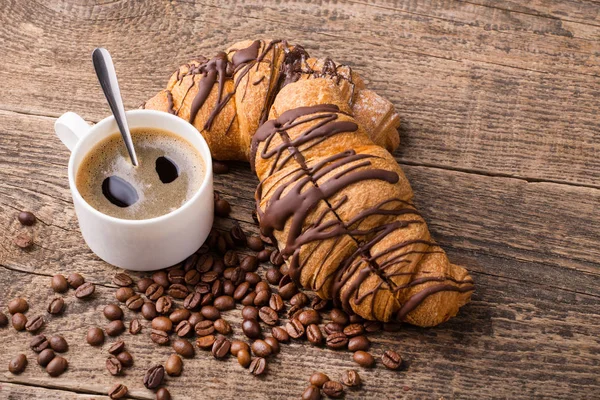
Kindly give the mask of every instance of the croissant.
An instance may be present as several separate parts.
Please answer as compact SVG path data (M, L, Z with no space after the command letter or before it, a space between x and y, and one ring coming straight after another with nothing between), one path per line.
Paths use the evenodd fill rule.
M289 268L290 277L302 287L312 290L322 299L332 299L337 306L370 320L403 321L420 326L434 326L457 314L459 308L468 302L474 289L473 281L465 269L450 263L444 252L431 238L426 223L411 202L413 193L403 172L389 152L399 145L397 131L399 117L390 103L364 87L362 79L348 67L335 65L332 60L311 59L300 46L292 46L284 41L248 41L239 43L210 60L198 59L183 66L172 76L166 89L146 103L145 107L171 112L192 122L205 137L215 158L249 160L260 182L255 193L261 232L274 239Z

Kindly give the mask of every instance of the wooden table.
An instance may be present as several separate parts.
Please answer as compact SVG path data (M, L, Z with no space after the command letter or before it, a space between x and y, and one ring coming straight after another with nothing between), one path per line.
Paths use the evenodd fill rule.
M413 184L416 200L434 235L455 263L468 266L478 286L472 301L451 321L431 330L406 326L399 332L374 335L374 355L390 347L399 350L410 363L408 371L359 370L366 385L346 398L598 398L600 394L600 152L600 3L589 0L471 1L210 1L195 4L185 1L18 1L0 0L0 304L4 312L7 301L22 294L31 304L30 316L44 311L51 294L49 276L77 271L98 285L95 299L88 302L76 301L72 292L65 296L68 312L62 317L49 319L44 334L62 333L70 343L68 372L53 380L38 367L28 346L30 334L9 328L0 329L0 399L40 399L103 398L111 384L122 380L135 398L153 398L140 379L151 362L164 362L172 349L153 345L147 335L123 335L136 363L121 379L111 377L103 367L107 349L90 348L83 340L89 326L106 324L100 310L114 299L111 279L117 269L101 261L87 249L80 234L67 183L67 151L53 133L53 121L65 111L75 111L93 123L109 113L91 65L90 50L101 44L112 51L127 108L135 108L164 86L172 70L196 54L210 55L236 41L248 38L283 37L303 44L311 53L349 64L366 76L369 86L393 101L402 116L401 148L395 155ZM349 352L338 353L297 342L288 346L270 363L271 373L257 380L231 360L220 362L201 352L185 364L183 377L169 379L168 386L175 398L255 399L300 397L311 372L321 370L336 378L345 369L356 368ZM247 232L258 232L251 218L255 179L246 164L238 163L229 175L215 177L215 188L233 205L232 217L215 222L224 230L237 220ZM19 210L32 210L40 219L32 229L36 244L25 252L11 241L23 229L15 218ZM25 373L16 377L5 371L9 359L24 351L31 361ZM229 319L239 333L239 312L230 312Z

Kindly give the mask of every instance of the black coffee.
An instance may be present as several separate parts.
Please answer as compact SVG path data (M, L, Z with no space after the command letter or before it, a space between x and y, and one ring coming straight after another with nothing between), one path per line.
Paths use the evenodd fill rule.
M204 178L205 166L199 153L191 144L167 131L149 128L138 128L130 130L138 160L138 167L133 167L119 133L113 134L93 147L82 162L77 173L76 185L84 200L100 212L114 217L126 219L147 219L166 214L180 207L193 196L200 186Z

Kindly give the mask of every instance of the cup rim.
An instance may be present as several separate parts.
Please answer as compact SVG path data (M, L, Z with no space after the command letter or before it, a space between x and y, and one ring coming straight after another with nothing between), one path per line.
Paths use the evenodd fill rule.
M187 129L193 129L198 134L200 141L200 149L192 143L189 144L200 151L205 165L205 178L193 196L181 206L171 212L155 217L141 220L117 218L103 213L94 208L82 197L77 188L75 182L74 160L76 155L80 150L83 140L79 140L71 152L68 165L68 175L72 196L90 212L97 217L105 220L108 222L134 226L147 225L161 222L174 217L186 211L206 190L212 175L212 158L210 150L206 141L199 131L187 121L168 113L160 111L140 109L141 110L130 110L125 112L126 116L149 114L169 120L175 124L179 124ZM97 129L100 131L106 125L114 121L114 115L109 115L94 125L90 127L90 131L83 136L89 135L92 130ZM170 132L189 142L186 138L182 137L178 132L171 130ZM147 127L153 127L149 123Z

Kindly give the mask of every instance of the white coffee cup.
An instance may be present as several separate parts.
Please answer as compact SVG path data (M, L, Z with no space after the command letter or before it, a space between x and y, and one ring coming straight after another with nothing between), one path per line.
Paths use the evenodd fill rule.
M190 124L184 120L168 113L150 110L136 110L126 112L129 128L153 128L166 130L186 140L198 150L205 164L205 176L198 191L181 207L167 214L155 218L140 220L125 220L103 214L88 204L79 193L75 183L76 173L85 156L95 144L119 130L113 116L109 116L92 127L75 113L69 112L62 115L55 123L56 134L71 152L68 167L69 184L77 217L84 240L92 251L106 262L129 270L146 271L168 267L180 262L193 253L203 244L212 228L214 207L212 161L209 148L201 134Z

